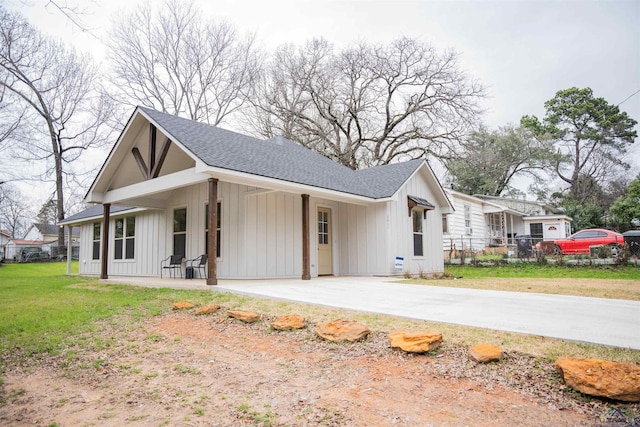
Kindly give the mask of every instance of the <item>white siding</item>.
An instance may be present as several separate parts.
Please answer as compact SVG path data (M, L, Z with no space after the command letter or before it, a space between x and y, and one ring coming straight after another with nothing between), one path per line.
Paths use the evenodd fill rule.
M356 205L314 198L310 198L310 253L311 275L317 277L317 211L319 207L331 208L332 236L332 268L335 275L393 274L395 257L402 256L405 260L405 270L413 272L435 272L443 270L441 214L440 207L428 212L424 227L424 257L413 257L412 223L407 211L407 194L414 195L435 202L436 198L422 173L418 173L400 190L395 200L364 205ZM222 203L221 220L221 252L218 262L218 278L296 278L302 276L302 200L299 194L262 191L258 188L223 182L218 182L218 201ZM192 259L205 252L205 206L208 202L208 182L173 191L164 210L150 210L136 213L135 260L113 260L114 215L110 227L108 275L160 276L160 261L172 254L173 236L172 225L174 208L187 208L186 258ZM100 274L100 260L92 261L92 221L81 226L80 274Z
M427 212L427 217L423 224L423 257L413 255L413 230L412 219L409 215L408 208L407 196L410 195L422 198L436 204L436 196L432 188L423 174L419 173L412 177L398 193L395 200L389 204L389 250L386 258L386 268L389 273L393 272L394 262L396 256L404 257L404 271L415 274L421 272L429 273L442 272L444 267L444 260L442 248L442 209L438 207Z
M365 206L340 203L332 210L333 216L333 253L334 274L343 275L356 275L389 274L388 245L387 203L382 202ZM317 242L317 232L313 239Z
M485 246L485 241L488 235L486 222L484 214L482 201L476 201L459 197L455 194L449 193L455 212L448 215L447 219L448 223L448 233L443 236L443 246L444 250L450 250L454 244L456 250L465 249L482 250ZM469 206L471 213L471 231L465 227L465 205Z

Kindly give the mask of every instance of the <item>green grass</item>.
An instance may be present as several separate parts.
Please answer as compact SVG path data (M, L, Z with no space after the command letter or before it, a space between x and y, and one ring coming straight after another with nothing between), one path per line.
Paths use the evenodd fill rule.
M139 320L169 312L174 302L185 300L198 305L217 303L228 309L254 311L266 317L294 313L304 316L310 324L337 318L347 318L364 323L373 331L386 332L397 329L417 330L438 329L445 335L448 343L465 346L481 342L488 342L503 346L507 351L515 350L550 359L562 355L576 357L597 358L630 363L640 363L640 351L570 342L533 336L456 325L440 324L371 313L349 311L341 309L207 291L161 289L99 283L97 279L65 275L66 267L64 263L46 264L11 264L0 267L0 356L11 354L18 356L39 353L60 354L70 360L77 357L73 345L86 346L97 350L111 345L110 341L119 338L99 333L107 325L137 327ZM519 274L540 277L548 267L525 267ZM149 334L143 340L158 342L164 340L158 334ZM468 271L503 274L506 270L477 269ZM190 374L199 374L188 367L176 366ZM99 365L104 362L96 357L90 363ZM452 274L465 275L466 269ZM572 271L580 274L577 270L567 269L567 274ZM0 376L4 370L0 361ZM619 273L629 275L636 271Z
M606 279L640 280L640 266L615 266L611 265L601 266L594 265L590 266L583 265L577 266L549 264L542 266L531 263L515 263L496 266L471 266L447 265L445 269L446 274L457 277L472 278L489 278L493 277L512 278L573 278Z
M212 298L212 293L204 291L184 291L165 289L134 288L130 286L99 284L96 279L65 275L66 263L43 263L41 264L10 264L0 267L0 354L15 349L28 354L43 352L55 353L66 345L75 333L91 331L95 326L97 321L122 314L131 315L134 319L156 315L168 310L173 302L184 299L197 303L209 302Z

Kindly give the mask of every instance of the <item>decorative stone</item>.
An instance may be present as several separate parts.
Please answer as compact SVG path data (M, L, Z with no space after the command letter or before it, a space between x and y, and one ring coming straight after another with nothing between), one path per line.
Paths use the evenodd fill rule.
M227 313L229 317L232 317L247 323L252 323L257 321L260 317L260 315L253 312L241 311L228 311Z
M209 304L211 305L207 305L199 307L195 310L194 314L197 315L201 315L212 314L218 311L220 307L220 305L216 304Z
M194 304L191 303L186 301L180 301L173 304L172 307L173 310L180 310L189 309L194 307Z
M364 325L357 322L343 319L336 319L329 322L319 323L316 328L316 334L326 340L334 342L341 342L345 341L354 342L364 338L370 333L370 330Z
M388 333L388 336L390 344L392 348L398 348L406 352L415 353L424 353L436 349L442 342L442 335L439 331L429 330L422 332L410 332L399 330Z
M555 366L562 376L566 384L576 390L589 395L604 397L615 400L630 402L640 402L640 366L627 364L623 364L602 360L579 359L571 358L560 358L556 361Z
M278 330L283 330L300 329L305 327L305 321L304 317L296 314L288 315L281 316L270 324L272 328Z
M487 344L477 344L469 349L469 354L471 358L477 362L481 363L485 363L497 361L501 359L502 355L502 348Z

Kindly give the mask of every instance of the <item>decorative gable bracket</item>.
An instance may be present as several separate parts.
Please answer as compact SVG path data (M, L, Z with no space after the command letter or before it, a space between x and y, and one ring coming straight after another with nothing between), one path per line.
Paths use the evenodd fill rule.
M151 122L150 124L148 155L148 161L149 165L146 164L140 152L137 147L132 148L132 153L141 172L145 180L153 179L158 177L171 145L171 142L169 138L165 138L165 139L160 152L160 157L156 160L156 141L157 129Z
M412 210L417 207L423 209L424 219L426 219L427 211L435 209L435 205L424 199L415 196L407 195L408 203L408 216L411 217L412 215Z

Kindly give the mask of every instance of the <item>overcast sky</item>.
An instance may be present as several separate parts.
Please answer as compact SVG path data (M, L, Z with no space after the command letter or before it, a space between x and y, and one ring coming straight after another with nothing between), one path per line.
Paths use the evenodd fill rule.
M640 88L640 0L598 1L384 1L261 0L253 1L231 0L210 0L199 2L206 13L215 18L226 18L241 32L255 32L262 45L268 49L286 42L301 43L313 37L323 37L341 46L360 40L386 42L402 35L417 37L441 49L452 48L461 55L461 65L471 78L477 79L488 88L485 123L492 127L518 123L522 114L544 116L544 102L553 97L558 90L574 87L591 87L596 97L603 97L610 103L618 105L640 123L640 92ZM104 49L101 44L108 27L112 13L135 7L141 0L98 0L82 2L89 14L84 18L98 38L81 33L49 6L45 8L46 0L0 0L8 8L21 10L35 27L100 56ZM627 159L634 167L634 175L640 172L640 140L634 144Z

